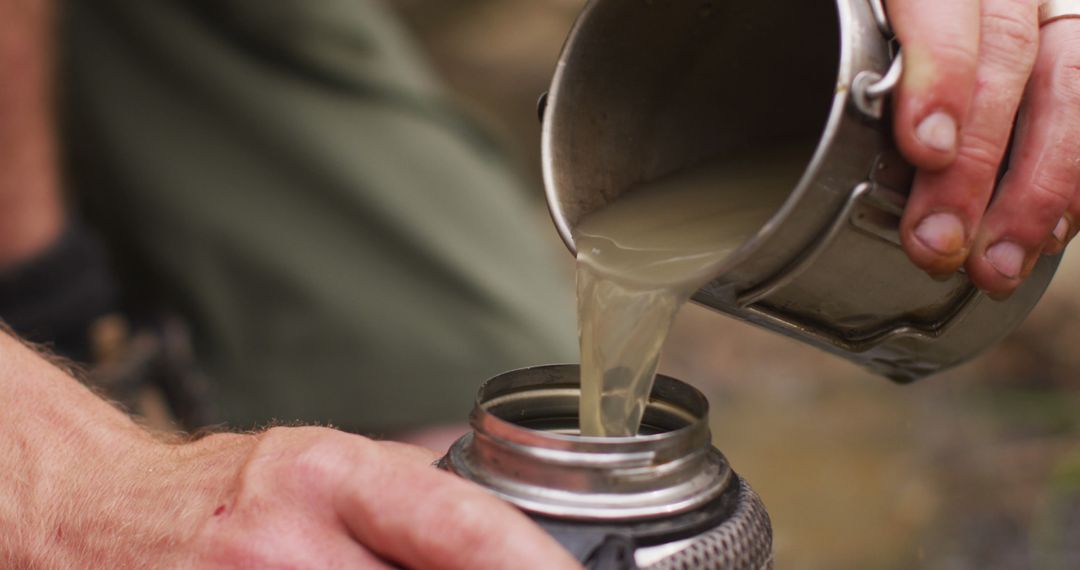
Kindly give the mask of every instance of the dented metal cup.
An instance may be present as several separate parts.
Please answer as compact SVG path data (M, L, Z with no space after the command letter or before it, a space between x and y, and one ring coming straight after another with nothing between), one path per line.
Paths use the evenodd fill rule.
M885 98L901 76L901 61L880 0L824 0L777 3L767 2L644 0L591 0L569 35L543 108L543 165L549 206L560 234L573 252L575 224L629 188L707 160L789 146L794 141L808 141L805 171L770 220L722 264L714 279L693 296L698 303L842 356L898 381L911 381L966 361L1013 331L1037 302L1056 270L1060 257L1042 257L1027 280L1008 301L995 302L978 291L962 272L944 281L933 280L910 262L900 246L898 227L914 172L894 148Z

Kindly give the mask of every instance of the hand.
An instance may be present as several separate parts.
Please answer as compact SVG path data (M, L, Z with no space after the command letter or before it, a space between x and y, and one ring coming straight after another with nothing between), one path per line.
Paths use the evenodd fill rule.
M435 454L409 445L375 441L325 428L276 428L256 435L220 434L187 443L168 444L157 440L61 370L4 332L0 327L0 474L0 568L393 568L579 568L570 555L521 513L479 487L431 467Z
M579 567L562 548L517 510L477 486L431 467L436 456L427 450L399 443L380 442L323 428L277 428L256 436L222 435L184 446L172 454L171 466L145 475L156 479L166 472L186 493L164 493L157 513L170 518L156 521L147 503L136 504L127 533L140 521L157 528L169 525L178 507L190 513L197 526L192 534L177 528L188 539L178 542L174 551L147 552L141 567L179 566L193 568L461 568L575 568ZM214 472L213 480L224 484L193 486L186 481L205 479ZM113 538L123 545L124 533ZM162 483L153 479L147 487Z
M56 517L70 544L108 545L100 549L78 548L77 557L53 558L67 568L330 568L369 569L579 568L563 548L514 508L484 490L431 466L436 454L418 447L374 440L322 428L279 428L257 435L218 435L171 449L128 454L134 464L113 471L117 476L97 480L94 503L77 503L79 512ZM113 495L112 490L123 490L123 500ZM89 473L103 471L90 466Z
M46 503L59 509L34 511L49 513L40 521L22 519L0 543L0 566L62 568L248 568L447 569L506 568L568 569L580 568L565 550L517 510L481 488L431 467L436 455L419 447L389 442L379 442L325 428L277 428L258 435L216 435L180 447L120 438L121 455L96 454L83 458L75 478L62 486L42 485L55 490ZM18 536L45 537L45 544L16 544L9 541Z
M945 276L963 266L974 284L995 298L1007 298L1030 272L1041 254L1058 254L1080 229L1080 48L1080 20L1064 19L1049 23L1039 32L1037 0L888 0L888 11L904 52L905 67L895 106L895 133L900 150L919 169L900 229L905 250L915 264L934 276ZM1006 174L991 204L996 175L1004 157L1017 111L1020 118Z

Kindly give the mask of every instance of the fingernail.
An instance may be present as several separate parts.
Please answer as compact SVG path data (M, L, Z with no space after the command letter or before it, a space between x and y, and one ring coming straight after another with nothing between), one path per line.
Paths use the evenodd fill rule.
M1069 225L1066 219L1064 217L1059 220L1053 232L1054 237L1061 243L1065 243L1067 239L1068 235Z
M923 144L931 148L942 152L951 153L955 151L958 137L956 121L945 112L937 111L926 117L916 128L916 136Z
M985 257L990 264L1001 274L1005 277L1012 279L1019 277L1025 260L1026 253L1018 244L1008 241L1002 241L988 248L985 253Z
M928 216L919 223L914 232L919 241L926 247L942 255L949 256L959 253L964 248L964 228L959 218L952 214L946 213L936 213Z
M928 274L935 282L946 282L950 280L956 273L930 273Z

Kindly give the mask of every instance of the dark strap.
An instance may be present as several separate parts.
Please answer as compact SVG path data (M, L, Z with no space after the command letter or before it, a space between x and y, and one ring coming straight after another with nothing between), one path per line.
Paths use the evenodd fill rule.
M91 357L88 336L90 326L97 318L117 310L118 305L115 283L111 275L106 255L100 241L82 225L71 225L58 241L37 257L11 268L0 270L0 316L16 333L30 341L46 344L58 354L78 362L87 363Z

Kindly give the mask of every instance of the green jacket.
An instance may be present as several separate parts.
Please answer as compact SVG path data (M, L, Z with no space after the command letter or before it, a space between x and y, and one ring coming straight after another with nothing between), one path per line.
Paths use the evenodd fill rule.
M293 420L329 422L355 430L386 431L465 419L478 384L507 368L574 359L576 342L568 271L558 265L536 205L495 144L454 109L392 17L373 1L362 0L97 0L67 3L64 21L63 104L70 183L87 216L106 232L124 276L129 298L150 296L184 313L194 326L200 363L212 377L222 420L238 427Z

